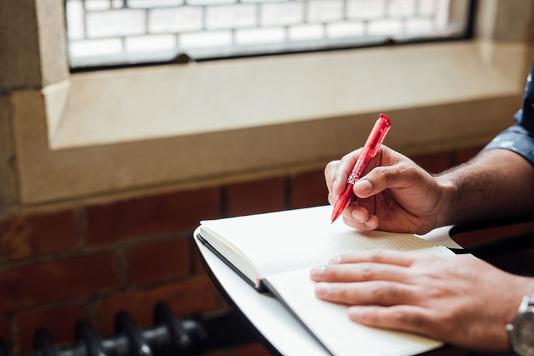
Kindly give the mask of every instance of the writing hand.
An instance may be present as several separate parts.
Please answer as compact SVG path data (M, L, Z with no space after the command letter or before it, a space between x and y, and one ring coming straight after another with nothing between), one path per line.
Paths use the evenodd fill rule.
M382 146L380 151L370 164L367 174L354 185L354 193L358 198L356 202L348 206L343 213L344 222L352 227L363 230L378 229L385 231L425 233L440 225L447 209L453 189L447 182L431 175L408 158L386 146ZM330 162L325 169L325 177L329 192L329 201L333 206L345 188L347 178L362 149L346 154L341 160Z

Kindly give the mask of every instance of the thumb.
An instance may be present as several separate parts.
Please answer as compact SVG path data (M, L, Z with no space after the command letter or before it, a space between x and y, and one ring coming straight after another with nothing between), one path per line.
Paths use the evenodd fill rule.
M377 194L387 189L396 188L401 188L414 185L418 179L417 168L401 165L395 165L393 166L383 166L377 167L372 170L365 176L354 184L354 192L357 197L366 198Z

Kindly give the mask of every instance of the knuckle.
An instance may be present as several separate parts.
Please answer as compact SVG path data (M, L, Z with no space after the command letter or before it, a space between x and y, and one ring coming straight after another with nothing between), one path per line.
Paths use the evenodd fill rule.
M382 166L378 166L380 167L375 167L372 171L372 172L375 176L382 177L384 176L386 171L387 171L386 167Z
M369 257L369 260L372 262L381 262L385 257L385 251L381 250L375 250L377 251L372 251Z
M347 286L343 287L337 288L332 289L332 296L337 300L344 302L350 302L352 293L351 292Z
M396 320L398 324L403 325L410 325L415 328L418 329L424 328L427 323L426 318L422 315L407 311L403 310L395 310L392 317Z
M384 300L390 295L391 289L382 283L375 283L369 290L371 298L374 301L382 301Z
M407 323L410 318L408 313L406 311L402 310L395 310L391 312L391 318L397 322L399 324L403 324Z
M384 169L383 176L383 178L387 185L388 184L392 183L395 181L399 174L399 168L397 167L393 168Z
M412 177L417 177L419 174L419 169L414 166L406 164L405 163L404 171L407 176Z
M326 166L324 172L326 177L327 175L328 177L328 173L334 170L337 165L340 162L336 160L337 161L330 161Z
M375 271L374 267L369 264L362 264L359 271L361 279L363 280L367 280L372 279L375 273Z
M390 182L392 180L393 176L393 172L389 169L383 169L382 172L382 178L383 178L385 182Z
M347 160L352 159L352 158L356 153L358 151L354 151L350 152L344 155L341 160L343 161Z
M395 169L391 167L379 166L381 167L376 167L372 172L374 176L377 180L382 182L387 185L391 183L396 177L397 176L396 167Z
M436 331L441 331L442 334L448 334L456 330L456 325L458 325L458 321L455 313L450 311L443 311L433 316L434 320L430 319L427 321L427 325L432 326L432 329L436 329Z
M359 230L364 230L365 228L365 226L343 215L343 220L346 225L352 228Z
M374 310L368 309L361 317L361 321L368 324L376 324L379 320L378 313Z
M339 272L335 266L326 265L324 270L322 274L323 277L330 280L339 277Z

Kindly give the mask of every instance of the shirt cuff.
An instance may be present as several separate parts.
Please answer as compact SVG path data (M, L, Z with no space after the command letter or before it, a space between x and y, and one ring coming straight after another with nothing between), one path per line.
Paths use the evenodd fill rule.
M516 125L502 132L485 147L484 150L495 149L505 149L517 153L523 157L533 165L534 165L534 137L530 136L529 132L523 127Z

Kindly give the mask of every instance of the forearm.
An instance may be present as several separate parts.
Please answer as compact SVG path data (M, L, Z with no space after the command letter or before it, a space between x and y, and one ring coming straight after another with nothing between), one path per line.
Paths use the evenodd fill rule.
M500 217L508 217L524 215L534 212L534 168L527 160L515 153L502 149L485 150L471 161L441 174L437 179L443 188L442 208L439 221L440 225L456 224L470 221Z

